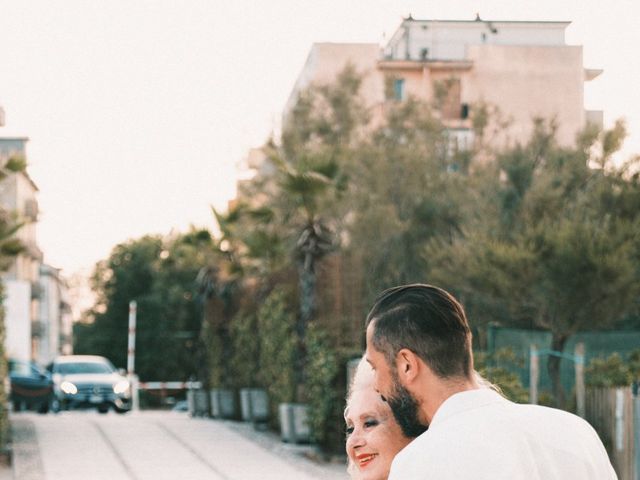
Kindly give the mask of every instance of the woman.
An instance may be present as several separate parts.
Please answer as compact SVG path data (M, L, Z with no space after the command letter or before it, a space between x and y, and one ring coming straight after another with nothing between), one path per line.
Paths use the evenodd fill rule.
M346 449L349 461L348 472L353 480L386 480L394 457L401 450L413 439L405 436L396 422L388 405L373 388L373 371L367 362L363 358L357 367L347 400L347 406L344 413L347 429Z
M374 372L364 358L359 363L352 382L347 399L347 406L344 413L347 434L346 447L348 458L348 471L352 480L387 480L392 462L396 454L414 439L405 436L395 420L388 404L382 400L380 396L373 388ZM497 387L482 377L478 372L474 372L476 382L480 388L486 388L493 389L501 393Z

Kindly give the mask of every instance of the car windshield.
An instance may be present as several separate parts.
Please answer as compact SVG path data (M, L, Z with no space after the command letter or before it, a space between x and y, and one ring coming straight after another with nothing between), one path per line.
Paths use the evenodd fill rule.
M92 362L79 362L75 363L63 363L59 364L57 369L58 373L66 375L71 374L108 374L114 371L112 367L108 363Z
M33 365L27 362L19 361L10 361L9 366L10 364L10 372L15 375L24 376L28 376L37 375L39 372L37 368Z

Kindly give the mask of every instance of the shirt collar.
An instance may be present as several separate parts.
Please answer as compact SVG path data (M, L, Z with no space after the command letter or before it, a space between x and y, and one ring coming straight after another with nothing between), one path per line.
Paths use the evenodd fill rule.
M507 400L494 390L489 388L481 388L479 389L469 390L457 393L451 396L442 403L436 412L430 423L430 426L444 422L449 418L459 413L481 407L485 405L494 403L507 402Z

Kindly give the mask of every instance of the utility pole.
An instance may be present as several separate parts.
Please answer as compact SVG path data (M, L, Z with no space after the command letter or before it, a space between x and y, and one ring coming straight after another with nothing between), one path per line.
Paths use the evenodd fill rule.
M129 306L129 317L128 340L127 369L127 375L131 386L132 402L132 410L137 411L139 410L139 402L138 379L134 372L135 362L135 347L136 327L137 305L137 301L130 301Z
M586 416L586 395L584 371L585 355L585 344L581 342L576 344L574 357L575 367L575 381L576 397L577 415L583 418Z
M529 356L530 366L529 394L529 402L532 404L538 404L538 393L539 371L539 353L535 344L531 344L530 347L530 352Z

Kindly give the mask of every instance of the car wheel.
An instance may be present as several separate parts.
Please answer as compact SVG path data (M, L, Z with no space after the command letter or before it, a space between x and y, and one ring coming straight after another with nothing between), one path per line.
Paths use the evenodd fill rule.
M56 398L53 398L50 403L50 410L54 413L59 413L61 409L60 401Z
M109 409L109 405L101 405L97 407L97 409L100 414L104 414L108 413Z
M16 412L20 412L22 409L22 402L18 400L14 400L13 403L13 411Z
M49 411L50 407L48 402L44 402L42 403L41 403L38 409L38 413L43 414L47 414Z

